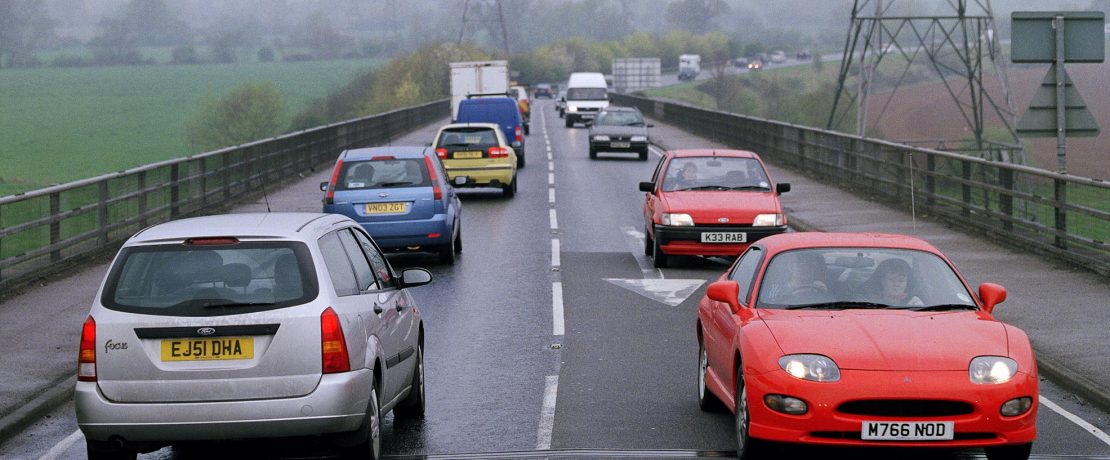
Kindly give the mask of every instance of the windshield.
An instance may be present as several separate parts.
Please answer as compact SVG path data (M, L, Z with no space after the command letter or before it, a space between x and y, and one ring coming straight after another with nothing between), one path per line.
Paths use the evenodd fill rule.
M806 308L831 309L876 308L936 310L940 307L955 310L977 308L965 286L946 262L933 254L921 251L892 249L856 248L799 249L781 253L770 260L761 281L756 306L762 308L780 308L791 309Z
M318 288L310 254L304 244L292 242L255 242L215 246L161 245L124 248L110 272L101 302L109 308L122 311L173 316L216 316L266 310L305 303L316 297Z
M760 162L753 158L719 157L684 157L671 159L663 176L662 191L696 190L737 190L770 191L771 187L765 171Z
M568 88L566 95L567 100L606 100L608 96L606 88Z
M594 123L595 125L614 126L644 126L644 121L638 112L631 111L607 111L600 114Z

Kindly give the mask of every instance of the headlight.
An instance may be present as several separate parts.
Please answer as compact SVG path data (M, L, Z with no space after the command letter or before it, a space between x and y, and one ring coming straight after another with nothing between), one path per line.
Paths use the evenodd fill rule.
M577 106L571 105L567 105L566 110L571 112L575 112L578 110Z
M1008 358L996 356L981 356L973 359L969 366L969 377L971 382L975 384L1000 384L1008 381L1016 374L1018 367L1016 361Z
M647 142L647 137L645 136L631 136L631 141L634 142Z
M694 224L692 218L689 214L675 213L664 213L662 216L662 224L669 226L693 226Z
M609 141L610 137L606 135L595 135L593 138L594 141Z
M752 226L779 226L783 225L783 214L760 214L755 217Z
M808 354L797 354L795 355L787 355L780 358L778 362L781 367L792 376L800 379L819 382L834 382L840 380L840 375L839 368L832 359L822 355Z

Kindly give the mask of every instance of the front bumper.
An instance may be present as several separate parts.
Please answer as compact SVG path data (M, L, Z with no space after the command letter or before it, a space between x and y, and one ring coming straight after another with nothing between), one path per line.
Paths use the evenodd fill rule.
M787 226L771 227L731 226L671 226L655 225L654 230L654 238L660 245L664 253L668 255L736 256L743 252L751 243L772 235L783 233L787 230ZM702 232L744 232L746 236L746 243L701 243L701 236Z
M319 384L313 392L301 397L258 400L167 403L119 403L108 400L99 390L96 382L77 382L74 398L78 424L86 439L93 441L121 440L126 444L170 443L178 441L197 441L308 436L355 431L362 423L368 403L373 374L369 369L343 373L323 375Z
M981 447L1031 443L1036 438L1037 386L1036 377L1020 373L1010 382L997 385L976 385L968 381L968 371L918 372L842 370L841 381L830 383L802 381L778 370L759 375L746 376L751 420L750 435L755 438L781 442L852 446L936 447L944 448ZM931 422L954 421L954 439L926 441L862 440L861 432L863 421ZM896 414L896 402L886 403L880 401L939 401L966 406L967 410L938 415ZM767 393L790 396L804 400L810 410L804 415L787 415L770 409L762 400ZM1022 396L1034 397L1034 403L1030 411L1015 417L1002 417L998 411L1005 401ZM872 405L890 413L876 414L847 413L841 410L842 403L880 400Z

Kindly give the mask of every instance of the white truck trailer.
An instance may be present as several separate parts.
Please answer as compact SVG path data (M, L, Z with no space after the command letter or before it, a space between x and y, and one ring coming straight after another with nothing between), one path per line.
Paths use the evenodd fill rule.
M507 96L510 90L510 79L508 63L505 59L495 61L475 61L450 63L451 75L450 75L452 120L456 120L459 103L470 95L482 94Z
M679 80L692 80L697 77L701 70L701 56L696 54L684 54L679 56L679 71L678 76Z

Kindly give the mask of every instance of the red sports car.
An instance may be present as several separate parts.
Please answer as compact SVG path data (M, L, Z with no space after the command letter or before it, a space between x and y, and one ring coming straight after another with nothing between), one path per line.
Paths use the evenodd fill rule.
M719 280L709 285L699 305L696 328L699 347L698 404L707 410L722 404L734 413L739 458L749 458L765 441L850 446L890 446L985 449L988 459L1027 459L1036 435L1038 380L1033 350L1024 331L993 318L992 310L1006 298L1006 290L997 284L982 283L976 296L949 260L929 243L913 237L887 234L788 233L765 238L752 245Z
M667 152L657 166L650 182L641 182L638 188L646 193L643 211L645 222L645 254L653 257L655 267L667 267L669 255L737 256L753 242L767 236L786 232L787 220L777 196L790 190L788 183L773 184L758 155L752 152L736 150L679 150Z

